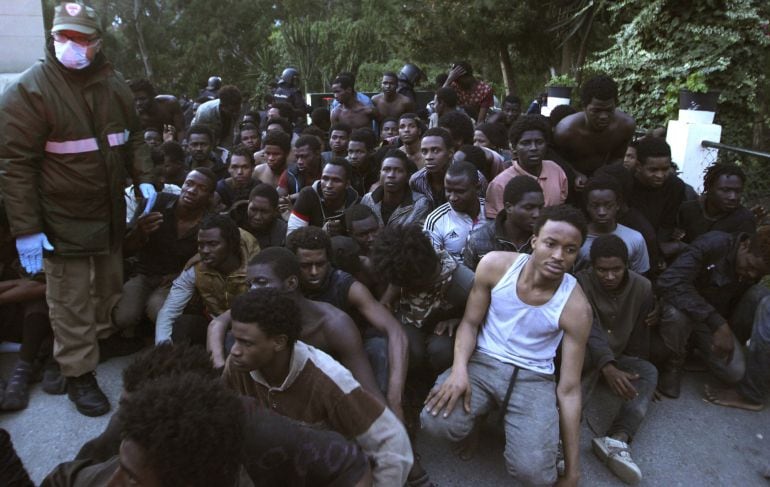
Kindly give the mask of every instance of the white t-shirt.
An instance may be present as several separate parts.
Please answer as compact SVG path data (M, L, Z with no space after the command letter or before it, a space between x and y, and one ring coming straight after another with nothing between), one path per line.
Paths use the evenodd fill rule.
M646 273L650 268L649 256L645 241L641 233L635 230L618 223L616 229L611 233L622 239L625 243L628 249L629 255L628 267L632 270L640 274ZM594 234L589 233L585 241L580 250L575 266L575 272L591 266L590 257L590 251L593 241L599 236Z

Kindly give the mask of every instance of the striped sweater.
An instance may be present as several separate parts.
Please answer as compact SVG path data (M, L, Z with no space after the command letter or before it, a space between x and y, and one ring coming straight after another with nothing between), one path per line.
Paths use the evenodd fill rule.
M254 397L259 404L278 413L304 423L334 430L347 437L355 440L373 461L374 486L403 486L413 461L410 444L406 431L396 416L377 399L362 388L349 371L324 352L299 341L294 345L289 372L282 386L274 387L270 386L259 371L245 372L232 367L228 358L223 376L226 385L239 393Z

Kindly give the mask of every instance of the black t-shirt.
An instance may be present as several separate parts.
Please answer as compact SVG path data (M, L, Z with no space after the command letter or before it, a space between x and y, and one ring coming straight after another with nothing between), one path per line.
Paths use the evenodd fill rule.
M163 221L159 229L150 234L147 242L137 253L138 261L136 267L138 274L159 276L177 274L182 271L186 262L198 252L198 225L194 226L184 235L177 235L177 223L175 212L178 196L160 192L152 211L162 213ZM141 204L137 209L131 227L144 208Z
M631 195L629 195L628 202L629 206L638 209L647 220L658 232L659 238L662 230L672 231L675 227L678 209L684 200L685 183L678 177L673 175L668 177L660 188L652 188L644 186L635 178ZM661 238L660 241L666 241L666 238Z
M325 302L331 304L349 315L351 314L350 303L348 299L349 291L356 279L350 274L338 269L332 269L321 287L317 290L306 292L302 291L308 299Z
M352 172L350 186L361 195L368 193L371 186L379 181L380 172L378 166L377 168L370 156L367 162L368 166L366 170L361 173L356 172L354 168Z
M215 191L219 194L220 200L226 209L228 209L235 203L239 201L248 200L251 191L258 181L252 179L243 187L239 188L235 187L234 183L231 178L218 181Z
M342 208L335 210L330 210L325 206L320 193L318 181L311 186L306 187L302 189L292 210L292 214L305 221L311 226L322 227L328 220L342 220L343 216L344 210L354 204L358 201L358 193L353 189L348 186L345 196L345 203Z

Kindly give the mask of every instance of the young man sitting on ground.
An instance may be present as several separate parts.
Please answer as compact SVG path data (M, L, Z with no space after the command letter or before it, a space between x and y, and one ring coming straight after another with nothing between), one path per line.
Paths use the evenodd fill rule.
M593 308L595 317L588 341L585 363L583 369L583 391L587 400L600 375L614 394L623 401L621 406L605 436L592 439L594 451L613 473L627 483L634 484L641 480L642 472L630 456L629 444L640 427L655 392L658 377L657 370L649 361L649 316L655 305L651 282L629 268L629 251L623 240L611 233L596 237L590 249L591 268L582 270L577 276L582 289Z
M385 487L404 485L413 460L406 431L394 414L375 397L365 391L346 369L325 353L298 340L300 335L301 324L294 301L275 290L258 289L234 299L232 312L234 344L224 370L223 379L226 385L241 394L254 397L260 405L307 424L322 424L356 441L373 461L373 485Z
M745 172L738 166L731 163L715 163L707 168L703 180L703 193L698 199L683 202L679 208L677 220L677 227L683 234L681 241L689 244L699 236L710 231L721 231L729 233L741 232L754 233L756 229L756 220L752 211L744 207L741 203L741 197L746 180Z
M227 167L230 177L217 182L216 193L219 199L220 207L222 211L227 211L238 201L248 200L249 194L256 183L252 176L255 169L253 153L250 149L243 145L238 145L233 150L230 156L230 160Z
M472 163L465 161L453 163L448 169L444 178L444 189L447 201L430 213L426 219L423 229L429 236L436 251L445 250L456 259L460 260L469 234L475 229L487 222L484 216L484 199L477 196L479 184L478 171Z
M669 354L661 371L659 390L665 395L675 398L679 396L683 364L687 356L688 342L691 337L712 373L721 380L729 384L738 383L747 373L746 358L742 346L752 335L754 329L763 330L765 325L760 322L755 324L758 306L762 299L770 294L770 290L758 283L761 277L770 273L770 226L760 226L755 235L714 232L706 233L690 244L658 278L657 287L663 304L659 330L663 350ZM767 374L767 363L751 361L749 365L752 374Z
M335 485L335 481L345 485L353 485L359 478L363 482L369 474L368 462L359 447L332 431L324 431L308 428L295 421L274 413L266 408L258 407L253 398L241 396L243 420L240 426L244 436L243 448L239 457L240 463L256 486L291 485ZM123 371L123 397L130 397L147 384L160 379L176 379L191 374L198 376L198 381L203 382L219 381L222 372L214 369L208 353L201 347L179 344L164 343L141 352ZM93 462L104 462L118 454L121 442L122 418L120 414L114 414L103 433L84 444L76 456L76 460L89 460ZM306 455L308 446L315 449L320 455Z
M505 461L508 471L519 482L529 485L553 485L557 480L556 460L560 434L563 443L565 460L565 475L561 482L575 486L580 478L579 444L581 405L580 374L592 319L590 306L574 277L566 273L573 264L586 233L585 219L579 211L570 207L559 206L543 209L534 231L532 255L492 251L479 264L464 316L457 332L453 365L438 378L426 401L421 417L422 425L429 434L459 441L471 435L479 418L498 405L503 412L506 437ZM555 384L555 354L561 343L561 365L559 384Z
M598 236L611 234L620 237L628 248L629 254L629 268L640 274L646 274L650 269L649 257L644 237L638 232L617 222L618 213L623 203L622 191L619 183L611 177L606 175L598 175L589 179L584 190L587 214L589 218L587 239L581 248L576 264L576 271L590 266L592 261L589 256L591 247L594 241Z
M276 189L264 183L257 183L251 191L248 201L237 202L228 214L237 223L239 227L248 232L257 240L261 249L277 246L283 246L285 242L287 224L279 215L279 195Z
M291 137L286 133L278 131L269 131L263 140L263 150L266 163L258 165L252 174L254 179L270 185L273 187L278 187L279 178L287 167L287 162L291 149Z
M394 149L386 153L381 165L380 172L381 184L374 191L365 194L360 203L371 208L382 225L387 226L414 224L422 225L432 207L430 201L423 195L412 190L409 186L409 179L416 169L414 165L402 151Z
M452 361L452 348L454 329L462 315L473 275L445 251L435 251L428 236L417 225L389 227L382 230L373 245L371 254L376 272L390 286L380 301L394 311L396 317L404 326L409 342L409 369L416 371L426 370L434 374L449 367ZM423 367L427 361L429 367Z
M121 298L113 311L114 323L121 329L132 329L139 325L145 315L154 324L171 288L171 283L185 267L186 263L198 252L198 233L200 224L208 214L212 196L214 192L216 177L210 169L201 167L190 172L186 177L180 197L160 193L151 211L147 212L143 202L124 239L124 253L136 256L136 274L124 283Z
M363 388L384 402L384 397L378 386L362 345L360 334L351 318L339 309L327 303L309 300L302 295L299 285L301 272L296 256L287 249L274 247L258 254L249 264L246 276L246 283L251 289L268 288L277 290L292 300L301 320L300 338L305 342L331 355L350 371ZM229 349L226 348L226 336L232 322L230 309L210 322L208 330L207 347L211 351L213 364L218 367L223 366Z
M347 154L348 143L352 129L346 123L335 123L330 127L329 134L329 139L328 143L330 150L321 153L322 161L321 167L330 161L335 158L345 158Z
M103 463L94 464L89 460L78 460L61 464L44 480L43 485L62 487L74 487L88 485L123 485L207 487L211 486L234 487L239 485L240 454L243 443L243 410L240 399L217 381L203 380L199 374L189 373L181 376L159 378L146 384L138 390L121 399L118 415L121 427L121 441L118 454Z
M489 219L496 217L497 213L503 209L503 192L508 181L517 176L528 176L537 181L542 188L546 206L552 206L564 203L568 195L568 184L566 175L559 165L552 161L544 159L551 136L551 129L546 118L538 115L525 115L515 121L509 133L509 139L514 152L515 159L510 167L503 171L491 181L486 193L486 215Z
M287 236L297 229L307 226L314 226L323 228L330 236L339 235L344 233L343 217L345 209L356 203L360 197L349 185L352 169L346 159L334 159L324 165L320 180L301 190L288 221Z
M239 229L229 217L220 215L212 215L201 223L198 233L198 253L200 258L191 260L182 272L173 282L171 290L158 315L155 333L155 344L171 340L176 343L188 341L194 344L206 344L206 331L210 318L220 315L230 308L231 300L248 289L245 277L247 264L260 250L256 240L247 232ZM197 292L205 308L192 311L186 307Z
M544 206L544 198L542 189L535 179L525 176L517 176L507 182L503 195L504 210L498 213L493 221L489 221L482 226L476 228L470 233L463 252L463 261L466 266L475 271L482 257L492 251L511 251L528 254L532 252L531 242L534 226Z
M673 238L675 229L678 209L685 200L685 184L674 172L671 165L671 151L669 146L663 139L653 138L645 138L640 140L637 146L637 155L639 163L634 174L633 188L630 194L626 195L628 205L639 210L656 232L658 248L664 258L671 258L681 252L686 245Z
M332 254L330 238L321 230L314 227L305 227L294 232L287 240L287 248L296 255L300 269L300 289L306 298L331 304L350 316L362 331L364 347L368 354L380 389L386 396L392 410L402 417L401 402L407 367L407 338L401 326L388 309L375 299L367 288L346 272L332 268L330 259Z

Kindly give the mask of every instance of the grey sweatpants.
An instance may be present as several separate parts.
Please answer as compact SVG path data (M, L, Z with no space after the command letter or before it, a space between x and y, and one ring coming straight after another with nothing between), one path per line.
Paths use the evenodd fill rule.
M556 465L559 436L559 418L556 406L556 386L553 375L547 375L520 368L503 418L506 442L504 455L508 472L521 483L527 485L553 485L557 479ZM424 408L421 414L421 424L429 434L455 441L461 440L470 434L478 418L496 408L502 407L514 372L514 366L504 363L477 351L471 356L468 366L468 375L471 387L471 414L465 412L462 401L458 401L452 413L445 419L441 413L435 417ZM438 377L436 384L440 386L450 375L450 368Z

